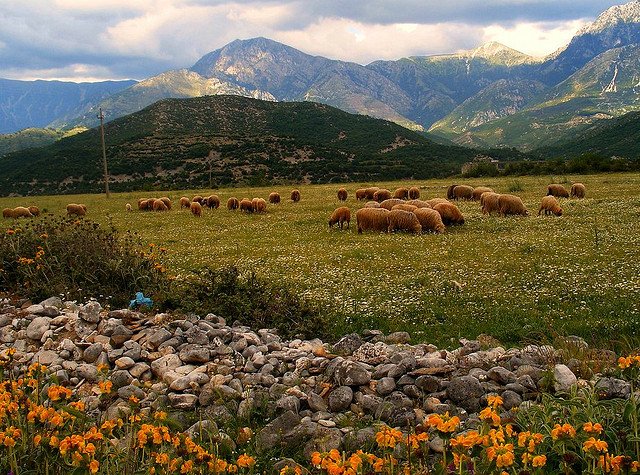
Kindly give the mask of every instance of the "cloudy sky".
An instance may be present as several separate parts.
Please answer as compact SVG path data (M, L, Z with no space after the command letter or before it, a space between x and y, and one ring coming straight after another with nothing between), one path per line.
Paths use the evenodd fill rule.
M396 59L405 56L449 53L476 47L488 41L498 41L523 52L538 56L549 54L567 43L578 30L607 8L625 1L597 0L240 0L235 1L217 0L0 0L0 77L15 79L57 79L77 81L132 78L142 79L170 69L190 67L201 56L223 46L232 40L263 36L285 43L307 53L365 64L376 59Z

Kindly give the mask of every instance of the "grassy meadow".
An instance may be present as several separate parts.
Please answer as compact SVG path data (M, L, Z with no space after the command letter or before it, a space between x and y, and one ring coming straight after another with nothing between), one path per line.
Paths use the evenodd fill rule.
M283 282L307 297L322 304L332 317L334 336L367 329L410 332L413 340L444 345L460 337L473 338L484 332L507 344L530 341L549 341L556 335L576 334L602 346L637 344L640 318L640 173L579 176L457 179L457 183L492 186L497 192L521 196L531 216L503 218L483 216L478 202L462 202L458 204L465 217L465 226L449 228L444 235L356 233L355 212L364 203L355 201L355 190L368 184L393 189L399 186L420 186L421 198L444 197L451 180L346 184L349 195L346 205L352 209L351 230L328 229L327 221L333 209L341 205L335 194L340 184L300 186L302 201L293 204L288 198L292 186L166 192L118 193L107 199L102 195L49 196L0 199L0 207L34 204L52 213L63 214L67 202L81 202L88 206L88 218L104 224L111 222L119 231L136 231L145 241L167 248L166 263L169 272L180 278L196 268L234 265L276 282ZM563 217L536 217L538 206L549 182L562 182L568 189L574 180L585 183L588 197L583 200L561 199ZM267 214L253 215L228 211L224 206L228 197L267 197L270 191L279 191L283 199L280 205L268 205ZM204 211L200 220L176 206L180 196L218 194L222 208ZM135 207L138 198L168 196L174 201L174 209L165 213L125 211L126 202Z

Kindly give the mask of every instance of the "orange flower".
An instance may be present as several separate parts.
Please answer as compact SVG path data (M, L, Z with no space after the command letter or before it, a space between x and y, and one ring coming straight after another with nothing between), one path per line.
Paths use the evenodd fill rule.
M398 442L402 439L402 432L396 429L393 429L387 426L383 426L376 434L376 441L379 447L383 448L385 447L394 448Z
M551 431L552 440L556 440L563 437L572 438L576 436L576 431L571 424L566 423L562 425L556 423L554 427Z
M602 433L603 429L602 425L598 423L586 422L583 426L583 431L588 433L591 434L598 434L598 435Z
M544 437L542 433L532 433L528 431L525 431L518 434L518 447L527 447L528 452L533 453L537 445L541 443Z
M500 415L491 408L493 407L487 407L478 414L480 419L489 423L494 426L500 425L501 421Z
M189 461L184 462L181 467L180 473L183 474L189 473L192 471L193 467L193 461L189 460Z
M494 409L498 407L503 405L503 399L499 396L495 395L491 395L487 397L487 400L488 406L493 407Z
M426 425L431 427L435 427L438 431L446 433L450 433L455 431L459 427L460 421L459 417L457 416L450 417L448 411L444 415L436 414L432 414L427 418Z
M513 451L513 444L500 444L487 447L486 451L488 459L491 461L495 460L497 469L498 468L511 466L514 462L515 458Z
M237 465L242 468L248 468L252 467L256 463L254 458L246 454L241 454L238 458L236 462Z
M533 467L543 467L546 463L547 460L545 455L538 455L534 457L533 458L532 463Z
M630 357L620 357L618 360L618 364L619 368L624 369L625 369L631 366L632 362L632 358Z
M89 465L89 470L91 474L94 474L98 472L99 468L99 462L96 460L92 460Z
M608 444L604 441L599 439L595 439L594 437L590 437L587 441L584 442L583 447L584 452L603 452L601 453L607 452L608 448Z

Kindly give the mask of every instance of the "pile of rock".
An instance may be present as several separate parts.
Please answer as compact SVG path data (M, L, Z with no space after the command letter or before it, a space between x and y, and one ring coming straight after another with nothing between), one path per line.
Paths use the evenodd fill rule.
M382 421L392 426L406 427L420 423L427 414L450 412L466 418L483 408L488 394L502 395L505 410L529 404L544 390L567 391L574 385L596 384L605 397L629 397L630 384L613 378L601 378L596 381L578 380L571 368L575 361L560 362L560 353L551 347L530 345L520 349L488 348L478 340L462 341L462 346L452 351L440 350L429 344L409 344L410 336L402 331L386 336L373 330L362 336L352 333L331 346L317 339L284 341L273 331L266 329L254 330L242 325L227 325L224 319L215 315L177 317L166 314L149 315L125 309L106 311L95 300L82 305L51 298L38 304L18 309L5 300L0 306L0 352L10 347L16 348L17 371L24 371L33 361L47 365L63 384L76 388L95 384L101 377L99 366L104 364L119 398L106 410L108 418L127 408L129 397L135 396L143 407L151 409L200 410L213 421L249 416L258 409L266 409L270 422L257 436L258 446L265 450L278 446L304 446L306 453L334 448L359 448L374 437L374 428L356 430L341 423L347 417ZM100 399L89 394L84 399L88 411L98 411ZM615 354L603 352L601 356L615 361ZM584 347L585 342L575 338L572 343Z

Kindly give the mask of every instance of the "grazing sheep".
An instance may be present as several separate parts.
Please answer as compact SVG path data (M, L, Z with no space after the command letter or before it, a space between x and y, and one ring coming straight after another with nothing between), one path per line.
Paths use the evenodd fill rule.
M389 189L378 189L373 195L373 200L378 202L381 203L381 202L392 198L392 195Z
M185 208L190 208L191 201L190 201L188 197L182 196L179 201L181 210L182 209Z
M450 203L450 201L446 199L442 198L431 198L433 199L425 200L425 202L433 208L436 204L445 203Z
M394 210L398 209L410 212L412 212L419 208L416 206L404 203L401 204L398 204L393 206L391 210L393 211Z
M473 187L466 185L458 185L453 188L452 192L453 194L452 199L457 200L472 200L473 196Z
M558 197L569 198L569 192L565 189L563 185L559 184L550 184L547 188L547 196L553 196Z
M40 214L40 209L36 206L29 206L28 209L32 216L39 216Z
M406 202L406 204L412 205L417 207L418 208L431 208L431 205L425 201L417 199L413 199Z
M81 204L73 204L73 203L67 205L66 210L68 215L85 216L87 211L87 209L85 205Z
M191 201L194 202L196 202L199 203L202 207L205 203L205 198L199 195L197 195L193 197Z
M299 202L301 197L300 195L300 191L296 189L291 191L291 201L295 202Z
M406 200L408 199L409 191L408 189L404 187L400 187L395 190L393 194L393 198L399 199Z
M266 212L267 203L266 202L263 198L253 198L252 202L252 208L254 212L258 213L262 213Z
M346 201L348 197L348 194L346 189L344 188L340 188L337 193L338 200L341 201Z
M370 230L382 232L387 232L389 222L388 218L390 211L384 208L362 208L356 212L357 231L360 234L364 231Z
M125 208L127 212L131 212L132 211L132 207L130 203L126 203Z
M408 198L411 200L415 200L419 199L420 195L420 191L419 188L414 186L414 187L409 188L408 193Z
M170 209L169 208L162 199L155 199L153 203L153 211L167 211Z
M521 199L515 195L505 194L501 194L498 199L498 209L499 215L503 216L512 215L520 215L525 216L529 214L525 207Z
M415 214L412 212L399 209L394 209L389 212L388 222L389 220L388 228L388 232L392 232L396 230L406 230L418 234L422 232L422 228Z
M500 194L493 192L484 192L480 198L480 202L482 209L483 214L488 214L491 216L492 212L499 212L498 201Z
M196 217L201 217L202 215L202 205L197 201L193 200L190 205L190 210L192 214Z
M362 188L361 189L357 189L355 193L356 199L358 201L362 201L366 200L366 189Z
M253 206L252 201L247 198L243 198L239 203L239 207L240 211L249 212L247 213L253 212Z
M205 201L206 205L209 209L217 209L220 205L220 199L217 195L213 194L209 196L208 196Z
M11 208L4 208L3 211L3 218L13 218L13 209Z
M376 201L367 201L369 202L365 203L364 208L380 208L380 203L379 203Z
M163 202L168 210L171 210L172 206L172 201L167 197L161 197L160 200L161 201Z
M464 225L464 218L462 214L456 205L452 203L439 203L432 208L437 211L440 215L443 222L445 226L454 225Z
M578 198L584 198L586 193L586 189L584 184L580 183L574 183L571 188L571 192L570 193L571 197Z
M331 216L329 220L329 228L331 229L334 224L339 224L341 231L345 222L349 229L351 216L350 209L347 207L340 207L335 209Z
M405 201L401 199L397 199L391 198L393 199L387 199L380 203L380 207L384 208L390 211L393 207L394 206L398 204L403 204L406 202Z
M227 202L227 209L230 210L235 210L239 208L239 201L238 199L234 197L230 197Z
M456 184L451 184L447 189L446 196L447 200L455 199L453 191L457 185L458 186L460 185Z
M12 210L12 217L16 218L25 217L23 218L33 217L28 208L24 207L17 207Z
M560 217L563 213L563 211L559 204L558 200L553 196L546 196L542 198L538 213L538 217L543 210L545 215L553 214Z
M276 192L273 192L269 194L269 203L274 204L279 204L281 200L280 194Z
M445 232L445 226L442 220L441 216L439 212L433 209L429 208L418 208L413 212L416 216L422 228L422 233L431 232L441 234Z
M493 188L488 187L480 186L475 188L474 187L472 194L472 200L475 201L479 201L483 193L488 192L494 192Z
M149 201L151 200L144 198L140 198L138 201L138 208L139 210L144 211L148 209Z
M369 187L365 189L366 200L373 200L375 192L379 190L381 188L377 187Z

